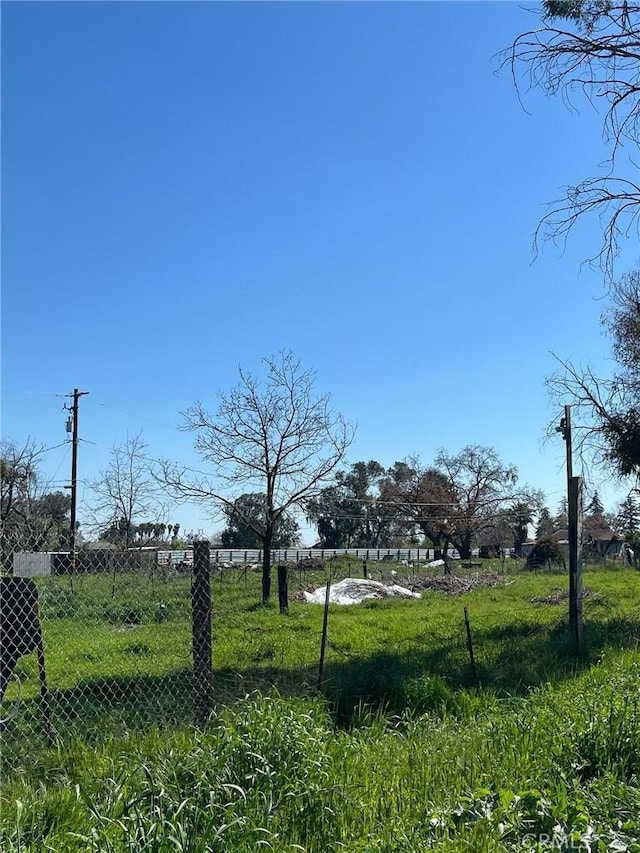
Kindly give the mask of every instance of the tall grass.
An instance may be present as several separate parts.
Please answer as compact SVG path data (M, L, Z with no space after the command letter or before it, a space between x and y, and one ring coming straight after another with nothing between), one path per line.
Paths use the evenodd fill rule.
M412 853L432 849L445 851L596 850L640 851L640 654L637 649L639 596L636 573L595 572L584 578L593 595L585 601L585 654L576 661L566 622L566 605L531 604L567 581L555 575L516 575L505 586L475 591L462 600L428 592L420 602L381 601L350 608L330 608L327 673L322 696L310 695L315 682L322 608L297 603L285 619L274 609L253 607L259 578L225 578L214 587L214 664L218 705L205 732L190 725L189 638L183 615L185 580L163 594L122 584L132 606L139 608L138 622L112 621L104 609L120 602L107 585L80 589L72 619L66 607L46 612L47 651L56 704L70 710L55 751L26 738L26 723L37 724L36 706L3 737L4 774L0 818L0 849L9 853L104 851L287 851L375 851ZM470 611L481 686L472 683L462 619L462 602ZM161 688L180 685L185 702L172 710ZM152 615L158 602L169 605L170 617L158 623ZM126 697L131 716L118 710ZM22 672L28 677L31 662L24 658ZM107 688L114 702L103 702Z
M605 661L573 682L539 688L526 697L502 699L487 693L462 694L455 713L405 714L389 717L362 710L349 729L336 729L324 700L293 700L280 697L252 697L217 713L206 732L150 733L107 742L96 753L80 742L41 757L22 780L14 779L4 792L2 849L8 851L248 851L252 849L324 851L522 850L534 836L543 845L529 849L561 849L544 839L562 838L590 850L637 850L640 837L640 791L638 784L640 725L637 702L640 656L632 652Z

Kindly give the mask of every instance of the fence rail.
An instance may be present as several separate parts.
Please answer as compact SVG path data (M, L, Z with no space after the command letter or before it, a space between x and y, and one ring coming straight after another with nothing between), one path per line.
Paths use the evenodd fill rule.
M307 559L328 559L344 556L352 557L358 560L377 561L388 559L411 562L428 562L435 559L435 549L419 548L287 548L271 550L272 563L281 562L300 562ZM244 563L262 563L263 550L259 549L233 549L211 548L211 562ZM158 550L158 563L169 562L175 563L193 559L193 553L191 549L180 551ZM446 553L450 557L455 557L457 552L451 549Z
M171 566L189 569L193 563L193 549L175 550L148 548L131 548L127 551L100 549L86 552L80 551L77 563L78 572L108 572L122 568L123 563L132 568L147 568ZM433 561L437 555L434 549L418 548L352 548L336 549L289 548L271 550L271 563L301 563L307 560L328 560L340 557L348 557L365 562L381 562L389 560L410 563L423 563ZM33 577L68 573L70 566L69 552L15 552L9 562L11 573L16 576ZM263 553L261 549L214 549L210 550L211 563L217 565L224 564L245 565L262 563ZM454 559L458 556L456 550L448 549L447 557Z

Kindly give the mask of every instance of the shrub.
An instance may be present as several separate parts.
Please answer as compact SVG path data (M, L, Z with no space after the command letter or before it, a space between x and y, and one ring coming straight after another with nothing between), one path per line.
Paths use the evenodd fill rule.
M544 565L556 564L566 568L565 560L561 550L558 544L555 540L549 538L542 540L536 544L527 558L525 568L530 569L537 568Z

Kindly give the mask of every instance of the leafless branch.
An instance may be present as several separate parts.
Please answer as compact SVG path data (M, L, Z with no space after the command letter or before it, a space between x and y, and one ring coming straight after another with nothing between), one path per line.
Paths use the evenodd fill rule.
M300 507L317 495L331 473L340 465L353 438L354 428L330 408L329 395L318 395L315 390L315 372L304 369L289 351L264 359L267 374L262 381L241 367L238 385L229 392L218 394L218 410L212 416L200 401L183 413L185 429L195 434L195 447L201 458L212 467L209 475L199 474L167 462L163 463L159 479L176 495L211 506L226 507L240 516L243 522L262 537L264 546L263 601L268 598L270 566L268 552L276 523L289 508ZM265 494L265 520L259 525L240 509L236 499L247 493Z
M572 111L581 99L599 112L603 110L603 135L610 148L605 175L588 178L567 188L564 198L552 203L535 232L534 253L545 240L563 243L578 221L591 214L599 215L603 234L602 246L585 262L601 269L610 282L613 277L615 260L620 251L622 238L639 236L640 188L637 178L638 168L634 161L640 139L640 5L632 3L562 3L544 2L542 11L543 25L519 35L508 49L501 54L501 67L509 67L520 101L522 99L520 71L524 69L527 89L544 91L548 96L559 96ZM572 22L572 29L556 25L559 20Z

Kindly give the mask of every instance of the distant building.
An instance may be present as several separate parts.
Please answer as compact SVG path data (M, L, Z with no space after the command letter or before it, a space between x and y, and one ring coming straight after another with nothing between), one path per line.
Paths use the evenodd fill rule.
M12 556L12 565L13 575L17 577L31 578L41 576L49 576L59 572L64 571L64 567L68 564L69 552L14 552Z
M624 541L610 528L605 527L596 529L583 528L582 543L585 560L593 559L599 560L619 558ZM553 537L558 544L565 558L569 560L569 538L567 529L562 529L554 532Z
M619 558L624 544L623 540L610 528L604 527L596 529L583 528L582 544L585 560L602 560ZM553 540L557 543L565 560L569 561L569 544L568 529L557 530L552 536ZM521 549L524 557L528 557L535 546L539 542L530 540L523 544Z

